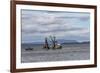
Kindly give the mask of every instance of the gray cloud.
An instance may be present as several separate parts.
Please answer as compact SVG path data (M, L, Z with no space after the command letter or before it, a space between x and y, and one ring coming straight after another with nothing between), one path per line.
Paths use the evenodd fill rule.
M25 41L25 39L30 38L28 41L32 41L30 40L31 38L35 37L33 38L38 39L41 37L41 38L49 35L55 35L61 38L68 37L73 37L75 40L76 36L78 39L78 37L82 39L83 38L87 38L85 39L89 38L89 29L88 24L89 26L89 22L90 16L89 18L89 13L76 13L64 12L46 11L37 11L33 10L35 11L22 10L22 17L21 15L22 21L22 36L23 40L21 41ZM86 25L88 26L85 26Z

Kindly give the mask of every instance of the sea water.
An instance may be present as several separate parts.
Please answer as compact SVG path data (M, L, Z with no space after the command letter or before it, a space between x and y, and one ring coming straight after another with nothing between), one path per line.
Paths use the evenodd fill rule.
M21 62L23 63L38 62L43 62L58 61L62 61L77 60L89 60L90 58L90 44L88 43L74 43L72 44L62 44L62 49L57 49L53 50L55 49L50 49L48 50L43 48L43 44L22 44L21 49ZM33 50L25 50L28 48L33 48Z

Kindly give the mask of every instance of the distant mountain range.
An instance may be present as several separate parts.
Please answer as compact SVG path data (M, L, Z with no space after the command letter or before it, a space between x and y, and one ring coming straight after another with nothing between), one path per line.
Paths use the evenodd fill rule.
M62 44L65 43L77 43L77 41L75 40L66 40L60 39L56 41L59 41L57 42Z
M70 40L58 39L57 42L61 44L65 44L78 43L91 43L88 41L79 42L75 40ZM30 43L26 43L29 44L44 44L46 42L32 42ZM47 42L52 43L50 41Z

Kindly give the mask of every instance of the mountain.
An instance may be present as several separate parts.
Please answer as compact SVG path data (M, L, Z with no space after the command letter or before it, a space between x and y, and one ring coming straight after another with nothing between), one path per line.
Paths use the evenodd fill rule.
M44 42L32 42L32 44L44 44Z
M75 40L68 40L60 39L56 41L59 41L57 42L62 44L65 43L79 43Z

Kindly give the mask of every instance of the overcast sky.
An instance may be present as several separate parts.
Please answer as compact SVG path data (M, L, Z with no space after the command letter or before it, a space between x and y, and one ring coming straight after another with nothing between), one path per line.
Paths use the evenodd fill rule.
M82 41L89 41L90 37L90 13L83 12L79 13L81 12L75 12L59 11L53 11L37 10L21 10L21 20L22 28L21 26L22 30L21 28L22 32L22 43L26 43L37 42L35 41L39 42L44 41L44 38L49 36L52 35L56 36L57 39L73 40Z

